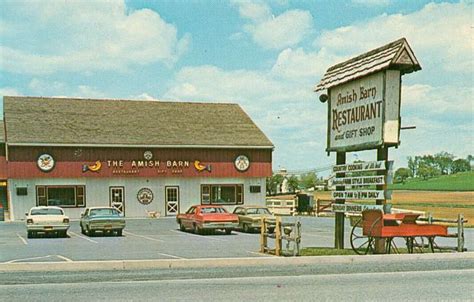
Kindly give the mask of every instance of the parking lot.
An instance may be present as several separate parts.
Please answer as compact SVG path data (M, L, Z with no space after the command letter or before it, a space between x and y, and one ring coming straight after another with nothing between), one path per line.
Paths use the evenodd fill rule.
M90 237L81 234L78 221L72 221L67 238L43 237L27 239L24 222L0 222L0 262L65 261L106 260L178 259L213 258L244 257L269 257L259 252L259 233L246 233L234 231L230 236L218 232L212 235L198 235L188 232L180 232L174 217L155 219L128 219L123 235L119 237L101 235ZM312 217L299 217L302 224L302 247L332 247L334 243L334 218ZM469 251L473 251L473 229L465 229L466 245ZM349 236L351 228L346 220L345 248L350 248ZM446 242L440 238L441 243L456 246L456 240L451 238ZM295 221L297 217L284 217L284 221ZM273 245L273 240L269 239L269 244Z

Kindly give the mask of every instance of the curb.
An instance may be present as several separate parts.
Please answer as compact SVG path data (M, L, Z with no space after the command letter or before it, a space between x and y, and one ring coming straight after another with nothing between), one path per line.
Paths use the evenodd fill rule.
M287 266L329 264L355 264L377 262L399 262L421 260L474 260L474 252L463 252L465 253L442 254L412 254L394 255L338 256L308 256L289 258L273 257L222 258L184 259L130 260L91 261L63 262L38 262L4 263L0 263L0 272L35 271L95 271L120 270L172 269L187 268L230 267L280 266Z

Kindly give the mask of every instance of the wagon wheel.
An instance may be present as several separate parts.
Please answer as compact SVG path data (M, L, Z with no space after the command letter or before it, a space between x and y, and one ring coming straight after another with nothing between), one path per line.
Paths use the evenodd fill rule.
M411 252L425 253L426 252L434 252L434 246L437 246L434 241L434 237L427 237L419 236L417 237L412 237L411 236L412 240Z
M369 237L363 234L362 222L362 218L356 222L351 231L350 238L350 242L351 246L355 253L360 254L358 255L363 255L368 254L369 250L373 251L374 249L374 241L373 237Z
M396 238L392 237L387 237L386 240L385 250L387 254L391 254L392 253L396 254L400 254L400 252L394 240Z

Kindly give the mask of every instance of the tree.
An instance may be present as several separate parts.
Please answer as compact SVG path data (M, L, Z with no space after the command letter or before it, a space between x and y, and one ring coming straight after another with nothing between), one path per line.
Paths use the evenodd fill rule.
M413 176L412 172L410 169L402 167L402 168L397 169L395 173L395 182L399 182L404 183L406 179Z
M277 188L282 182L284 177L280 174L275 174L266 179L267 195L271 195L276 194L277 190Z
M412 170L411 171L411 173L414 177L416 175L417 169L418 164L416 160L410 156L408 158L408 169Z
M298 190L299 186L299 178L294 175L293 175L289 178L288 179L288 183L287 183L289 191L292 192L294 192Z
M451 171L454 175L454 173L470 171L471 169L470 162L466 159L457 159L452 162L451 169Z
M455 156L447 152L443 151L434 155L433 159L435 164L443 175L449 174L451 170L451 166L453 162L454 157Z
M315 187L317 183L317 177L316 173L312 172L308 172L308 173L302 175L301 177L301 181L300 183L302 187L306 189Z
M418 176L423 178L425 180L431 178L440 174L440 171L436 168L432 166L424 164L420 164L419 168L418 169Z

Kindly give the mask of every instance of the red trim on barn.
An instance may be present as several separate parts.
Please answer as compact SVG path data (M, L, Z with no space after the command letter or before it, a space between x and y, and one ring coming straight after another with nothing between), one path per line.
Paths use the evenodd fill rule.
M7 169L7 162L5 156L0 156L0 179L7 179L8 174Z
M232 163L220 163L206 162L205 165L210 167L210 171L206 170L198 171L194 166L194 162L189 162L189 166L184 167L168 167L164 165L159 167L132 167L131 162L126 162L120 167L110 167L105 163L101 162L102 166L100 170L95 172L85 169L83 164L75 162L58 162L50 172L43 172L37 167L36 163L28 162L8 162L9 169L8 178L18 179L27 178L74 178L89 177L93 178L114 177L266 177L271 176L272 167L270 163L251 163L249 169L244 172L238 172ZM92 165L95 163L88 163Z
M8 178L22 179L27 178L73 178L90 177L94 178L117 177L267 177L272 176L271 149L264 150L204 149L160 149L104 148L49 147L34 147L16 146L10 148L10 159L8 163ZM45 153L50 154L55 160L55 167L49 172L42 172L37 165L38 156ZM234 160L243 153L250 159L250 168L242 173L234 167ZM144 158L145 151L151 151L153 156L150 160Z

